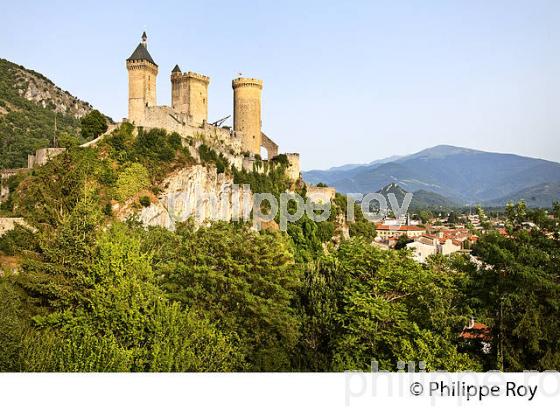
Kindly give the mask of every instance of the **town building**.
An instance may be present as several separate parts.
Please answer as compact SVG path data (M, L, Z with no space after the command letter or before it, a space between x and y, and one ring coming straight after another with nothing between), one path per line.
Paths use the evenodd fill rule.
M414 260L420 263L426 263L428 256L440 254L443 255L448 255L461 250L461 242L448 238L440 238L434 235L424 234L422 236L415 238L413 242L407 244L406 247L412 251Z
M420 236L426 233L426 229L422 227L415 225L395 225L377 224L376 227L377 237L383 240L393 237L397 238L403 235L407 235L409 238L415 238Z

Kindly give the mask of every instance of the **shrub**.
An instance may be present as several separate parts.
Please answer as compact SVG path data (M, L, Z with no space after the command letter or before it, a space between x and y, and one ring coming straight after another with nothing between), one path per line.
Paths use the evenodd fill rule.
M147 189L150 185L150 180L148 170L142 165L138 163L134 163L119 173L116 185L115 197L120 200L125 200L131 197L142 189Z
M152 129L146 133L143 129L139 129L138 136L135 143L135 150L139 158L140 156L148 160L171 161L174 157L176 149L169 141L170 137L164 129ZM173 140L175 145L177 143L176 139L179 135L174 132ZM180 136L179 138L179 146L180 144Z
M139 201L142 206L145 207L149 207L151 205L151 201L150 197L146 196L142 196Z
M103 209L103 213L107 216L112 216L113 212L112 211L112 207L111 203L106 203Z
M317 237L322 243L330 241L334 235L335 227L334 223L332 222L327 221L317 222L317 231L316 235Z
M219 154L214 150L205 144L201 144L198 150L199 152L200 158L202 162L207 164L212 162L216 167L218 173L223 173L230 168L230 164L228 160L221 153Z
M63 133L58 136L58 145L63 148L67 148L67 149L79 146L80 144L80 139L76 136L67 133Z
M33 248L35 241L36 243L33 233L28 229L18 225L12 230L7 232L7 233L0 237L0 251L9 256L14 256L20 251L29 249Z

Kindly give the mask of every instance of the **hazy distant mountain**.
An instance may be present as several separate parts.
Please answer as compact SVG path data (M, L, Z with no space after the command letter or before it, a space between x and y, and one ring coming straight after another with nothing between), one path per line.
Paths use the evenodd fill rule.
M508 154L493 153L458 147L440 145L411 155L388 161L344 170L303 172L304 179L312 183L323 182L345 193L361 193L376 192L393 181L408 192L425 191L441 195L440 201L446 200L460 204L475 203L489 203L493 201L500 201L542 184L549 184L547 195L553 198L560 198L560 190L557 185L560 181L560 163Z
M429 209L433 209L450 210L459 207L460 205L436 193L424 190L419 190L414 193L409 208L410 210ZM408 191L405 190L397 184L391 183L376 192L380 193L387 198L389 193L393 193L397 199L399 205L402 205L405 196Z
M394 161L403 157L399 155L394 155L389 157L381 159L375 160L367 164L347 164L340 166L332 167L326 170L313 170L304 172L305 176L305 180L310 183L315 184L322 182L326 182L323 179L331 180L337 176L335 175L344 175L344 173L351 171L355 171L360 168L369 168L378 165Z
M551 207L554 201L560 201L560 182L554 182L552 183L543 183L517 192L500 198L485 202L484 205L489 206L501 206L509 202L517 202L523 199L529 207Z

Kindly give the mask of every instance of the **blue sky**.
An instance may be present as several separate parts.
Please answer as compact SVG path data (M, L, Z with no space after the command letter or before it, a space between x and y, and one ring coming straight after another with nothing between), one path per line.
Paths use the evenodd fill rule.
M512 153L560 161L560 0L376 1L176 1L91 1L9 2L2 0L0 7L0 56L43 73L58 85L116 119L127 115L127 74L124 61L134 49L144 28L149 35L149 50L159 66L158 104L170 105L169 74L174 65L211 76L208 118L212 121L232 113L231 79L239 73L263 79L263 130L278 143L283 152L301 152L303 169L322 168L348 163L366 162L395 154L407 154L442 143L478 149Z

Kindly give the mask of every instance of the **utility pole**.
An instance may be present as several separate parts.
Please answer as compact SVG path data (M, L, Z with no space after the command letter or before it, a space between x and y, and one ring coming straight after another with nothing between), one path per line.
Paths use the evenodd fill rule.
M498 347L497 345L498 353L498 366L500 371L503 372L504 370L504 362L503 339L503 295L500 299L499 313L498 336Z
M55 110L54 115L54 129L53 146L54 148L58 148L57 131L57 113Z

